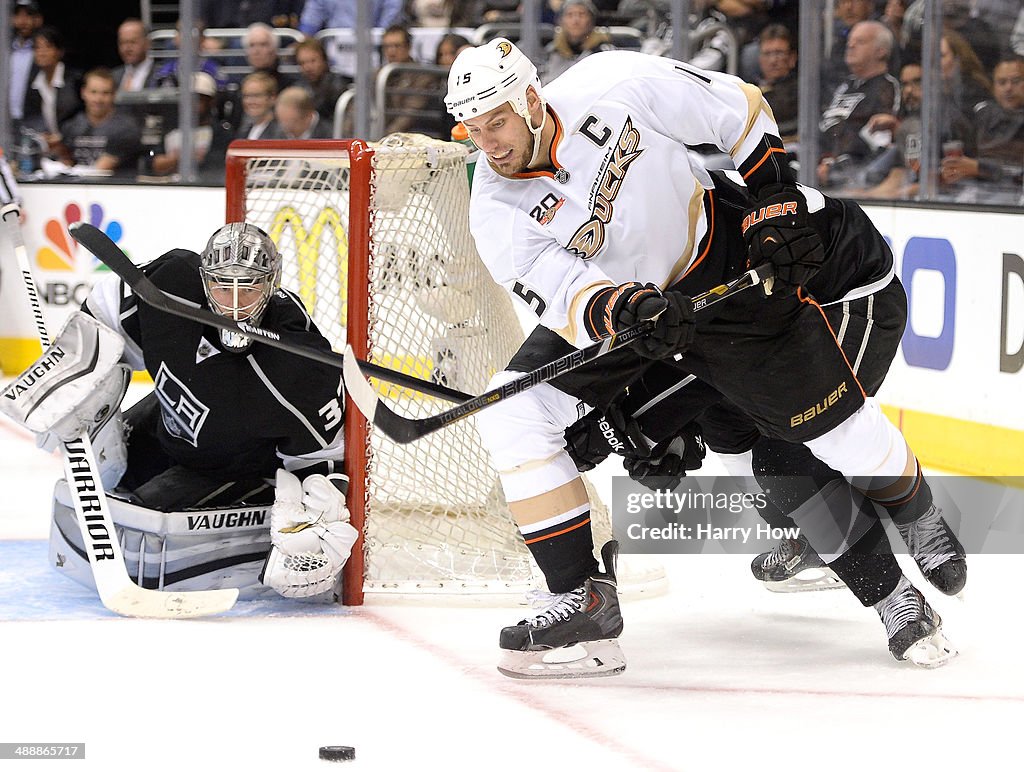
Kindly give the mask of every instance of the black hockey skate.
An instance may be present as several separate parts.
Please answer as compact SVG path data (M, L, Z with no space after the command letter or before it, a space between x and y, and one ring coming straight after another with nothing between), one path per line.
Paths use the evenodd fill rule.
M844 584L824 563L803 535L795 539L783 539L773 550L758 555L751 563L751 571L755 578L763 583L769 591L784 593L824 589L843 588Z
M928 581L945 595L958 595L966 584L967 567L965 550L941 514L941 510L933 503L923 516L910 523L896 525L915 561Z
M600 551L605 572L592 575L579 587L565 594L542 593L545 607L534 617L502 629L499 644L505 653L497 669L504 675L515 678L533 679L575 678L613 675L624 671L626 663L616 638L621 634L623 627L616 587L616 565L618 542L609 540Z
M941 618L930 606L923 596L909 581L906 577L902 577L896 589L874 607L885 625L891 654L899 661L908 660L921 667L933 668L944 665L959 653L944 637L941 627Z

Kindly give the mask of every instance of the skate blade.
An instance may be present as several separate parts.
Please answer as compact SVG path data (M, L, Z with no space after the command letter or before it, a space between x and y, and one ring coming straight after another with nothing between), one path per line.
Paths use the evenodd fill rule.
M562 648L537 651L506 651L496 669L504 675L512 678L528 680L548 680L613 676L626 670L625 657L616 639L606 639Z
M762 581L767 590L777 593L791 593L846 588L845 584L828 568L821 569L807 569L789 579L779 582Z
M904 659L919 667L931 669L940 667L946 664L958 655L958 650L946 639L941 630L937 630L932 635L913 644L904 655Z

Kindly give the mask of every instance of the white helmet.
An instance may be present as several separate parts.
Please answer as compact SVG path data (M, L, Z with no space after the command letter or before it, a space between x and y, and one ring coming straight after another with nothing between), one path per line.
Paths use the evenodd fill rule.
M200 272L208 302L214 311L236 321L246 320L258 326L273 293L281 282L282 260L273 241L263 230L249 223L235 222L221 227L211 237L201 257ZM221 341L228 349L240 352L246 350L252 342L250 337L221 329ZM240 297L241 290L258 290L257 298L243 303ZM215 297L214 290L230 290L230 299L227 303Z
M473 48L468 48L458 55L451 67L448 79L448 90L445 100L446 109L459 121L479 116L510 101L516 113L528 120L526 97L527 86L533 85L539 96L541 87L536 67L515 45L505 38L496 38L486 44Z
M465 50L457 56L450 69L445 105L447 110L456 120L461 121L479 116L509 102L515 113L524 119L534 136L534 152L531 165L536 158L539 148L541 131L546 121L546 110L537 69L527 56L506 38L495 38L486 44ZM543 113L540 126L535 128L532 124L527 104L527 90L532 85L540 100Z

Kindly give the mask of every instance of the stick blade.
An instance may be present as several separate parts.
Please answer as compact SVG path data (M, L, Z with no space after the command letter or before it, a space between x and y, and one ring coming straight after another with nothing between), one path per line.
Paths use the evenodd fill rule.
M349 396L358 409L373 425L392 441L401 444L412 442L435 428L427 428L422 425L431 421L409 419L398 415L382 402L378 394L360 368L360 362L356 357L350 345L346 345L344 354L343 379Z
M239 589L231 588L214 590L179 592L164 592L146 589L133 585L116 592L112 597L103 598L104 606L119 615L140 618L163 619L181 619L196 618L224 613L233 607L238 597Z
M369 421L373 422L376 414L379 401L379 397L372 385L359 369L358 361L350 345L346 345L344 352L343 373L343 378L348 394L359 410Z

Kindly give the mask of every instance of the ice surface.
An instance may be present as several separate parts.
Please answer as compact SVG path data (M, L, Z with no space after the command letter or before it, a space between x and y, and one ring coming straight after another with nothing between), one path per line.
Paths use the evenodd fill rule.
M86 742L87 760L68 768L106 770L327 770L333 765L316 757L320 745L352 745L358 757L347 765L358 770L781 770L1004 769L1021 767L1020 730L1024 723L1024 664L1015 646L1024 638L1016 584L1023 558L1015 555L972 556L965 603L925 590L962 655L945 668L928 672L892 661L879 620L844 591L775 596L751 580L746 555L682 555L664 560L673 585L668 595L625 604L627 670L621 677L543 684L514 682L496 672L498 629L524 613L514 608L465 608L371 604L358 609L306 606L283 600L242 603L224 617L183 622L122 619L110 615L91 594L46 566L49 500L61 463L35 449L27 435L0 420L0 648L3 665L0 742Z

